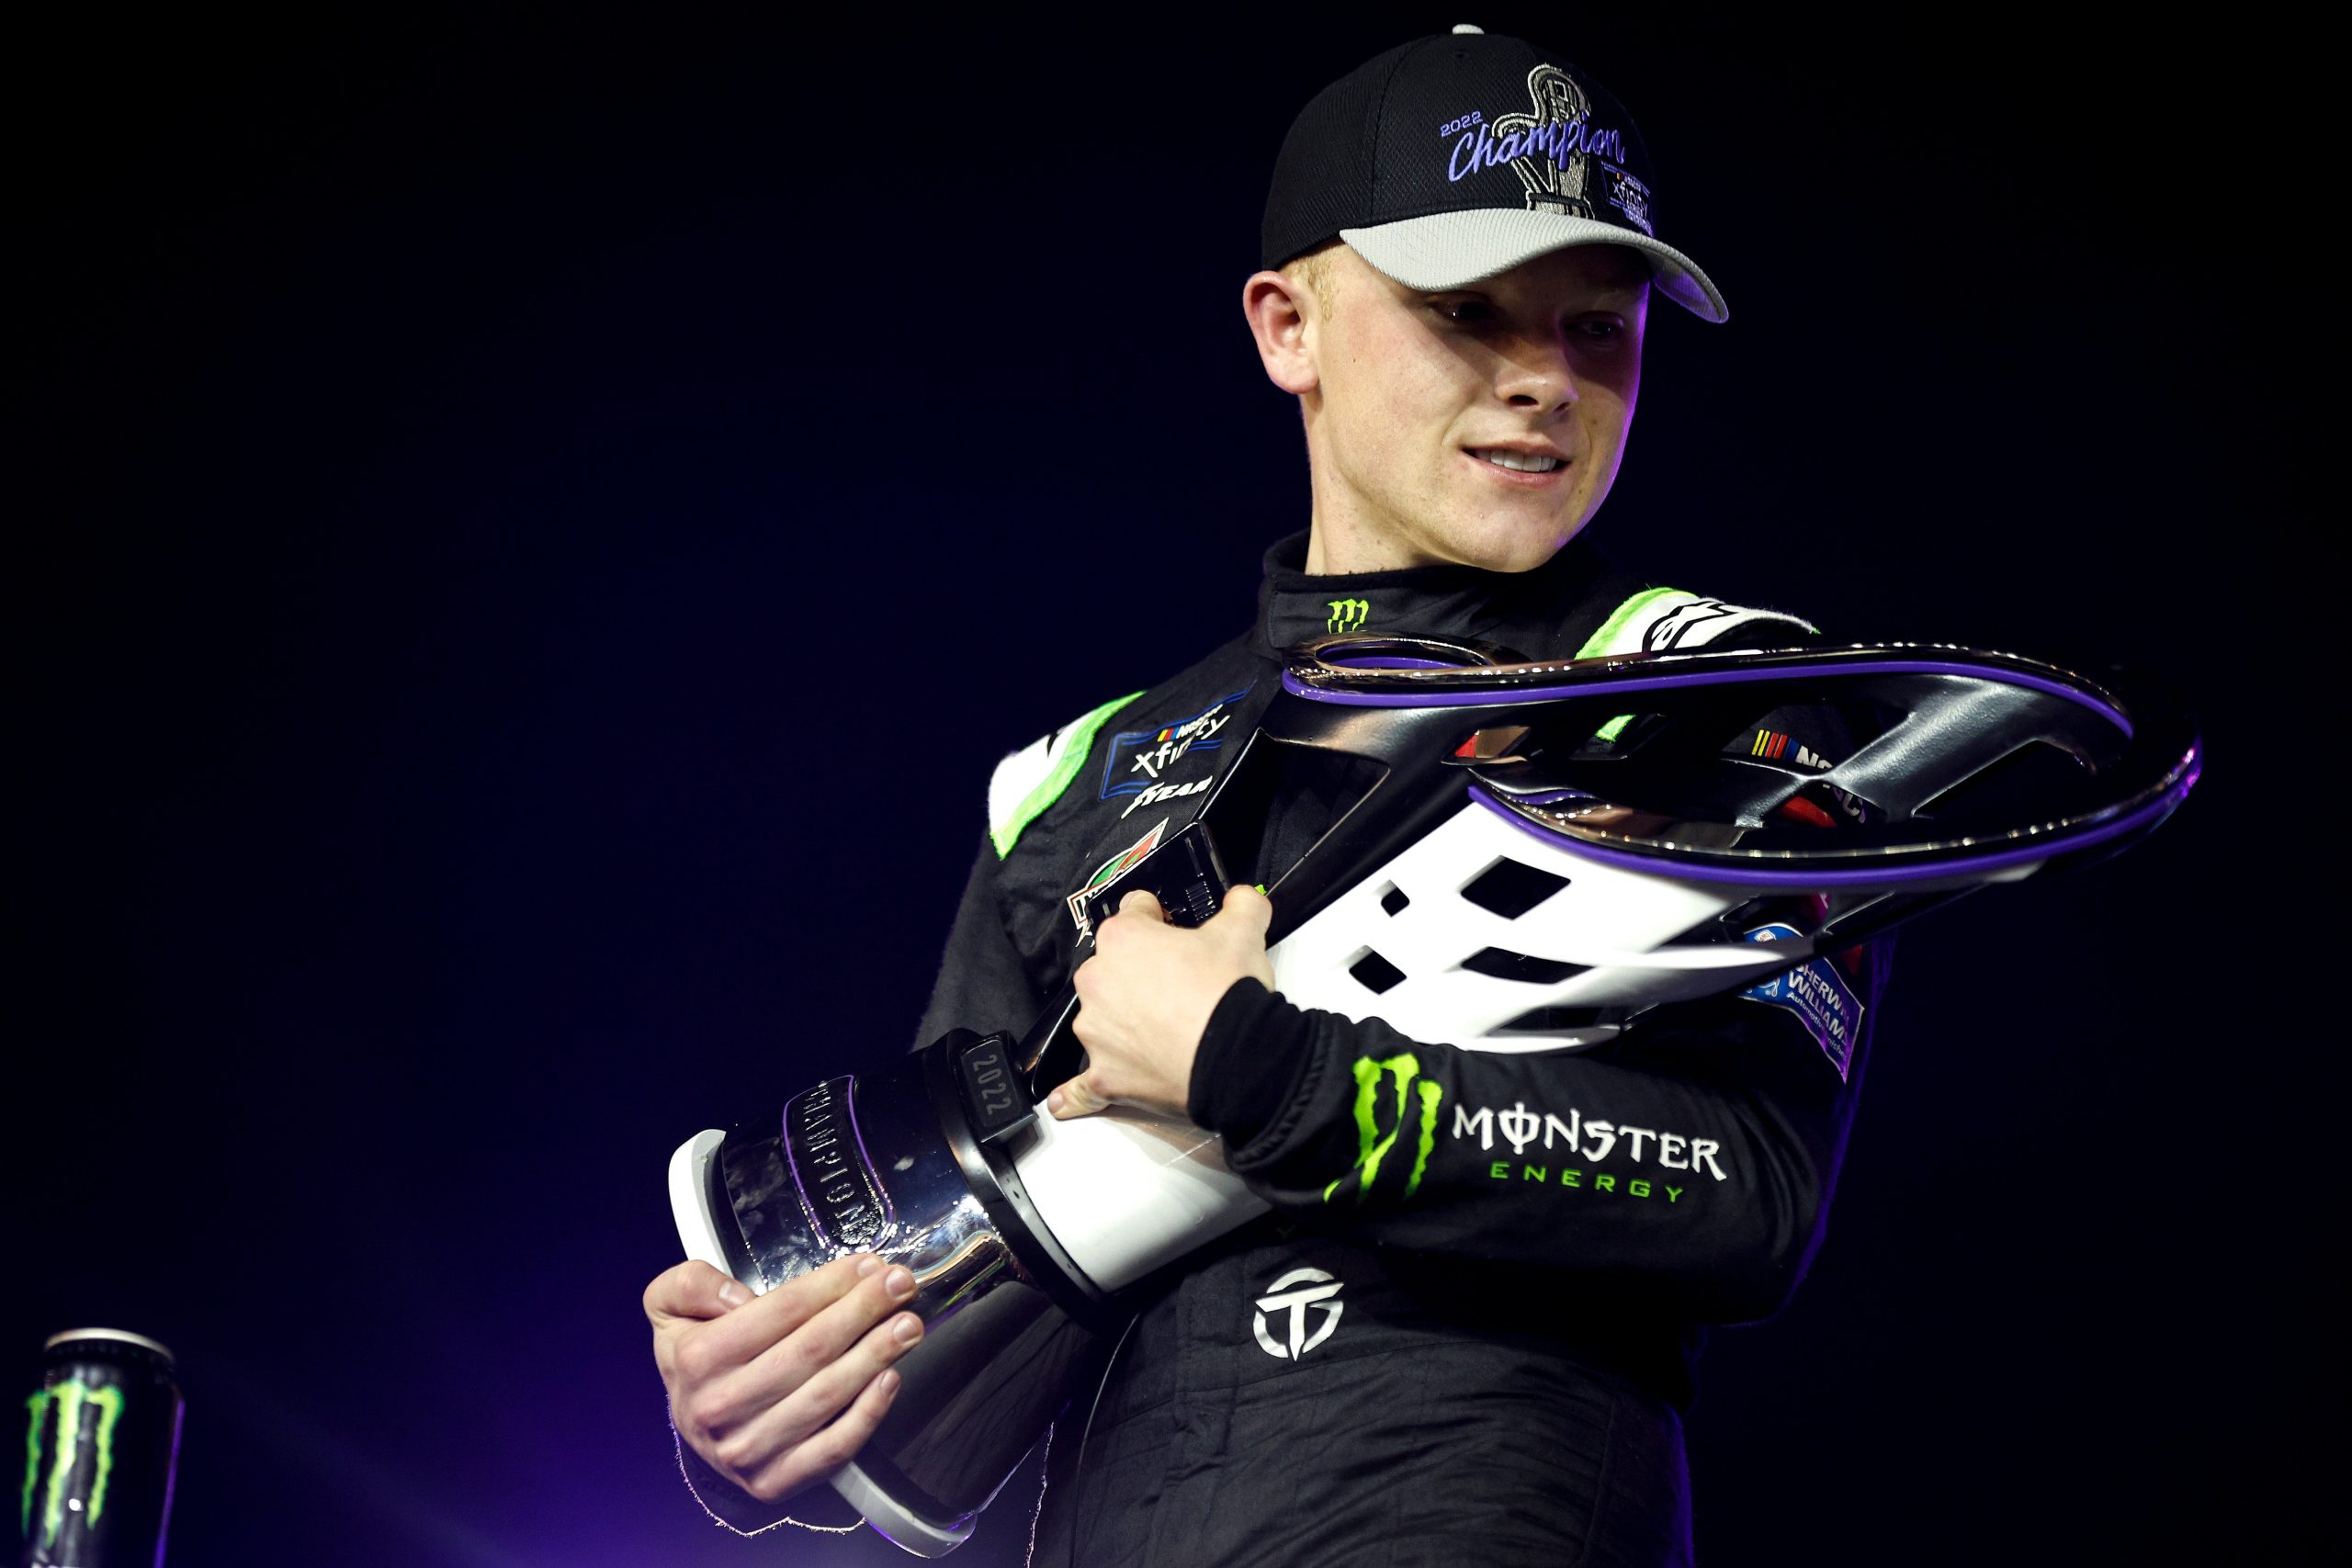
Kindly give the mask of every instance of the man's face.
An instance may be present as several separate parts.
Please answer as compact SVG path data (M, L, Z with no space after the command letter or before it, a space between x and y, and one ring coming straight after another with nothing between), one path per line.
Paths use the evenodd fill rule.
M1306 338L1316 378L1306 403L1318 535L1354 569L1459 562L1507 572L1539 567L1578 531L1606 497L1616 472L1635 405L1650 275L1636 252L1602 244L1558 251L1468 288L1436 294L1413 290L1377 272L1343 244L1324 254L1330 310L1319 310Z

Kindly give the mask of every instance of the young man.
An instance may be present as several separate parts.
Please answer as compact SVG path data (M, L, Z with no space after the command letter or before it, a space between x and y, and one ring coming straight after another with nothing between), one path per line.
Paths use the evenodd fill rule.
M1145 894L1089 933L1072 894L1188 823L1278 687L1281 649L1336 630L1472 637L1538 660L1675 647L1783 645L1810 634L1802 621L1649 585L1610 566L1580 536L1613 480L1633 416L1651 295L1720 321L1723 299L1692 262L1659 240L1652 171L1624 110L1572 67L1521 41L1460 29L1385 53L1318 95L1285 139L1243 309L1270 378L1300 400L1313 483L1309 529L1270 551L1256 626L1150 691L1107 704L1003 761L989 786L990 835L967 886L923 1031L1023 1029L1075 969L1090 1067L1048 1100L1061 1117L1123 1101L1183 1113L1224 1136L1231 1164L1276 1203L1276 1213L1204 1251L1135 1323L1087 1416L1053 1448L1035 1562L1114 1565L1677 1562L1690 1552L1680 1424L1703 1324L1761 1318L1787 1300L1818 1236L1860 1075L1861 1042L1827 1040L1783 1007L1744 998L1659 1010L1616 1043L1575 1055L1500 1055L1407 1040L1382 1021L1300 1010L1270 990L1267 898L1248 886L1324 827L1329 807L1308 794L1276 801L1259 868L1199 930L1170 927ZM889 1364L920 1337L905 1269L849 1258L757 1300L700 1264L668 1270L646 1292L676 1426L696 1461L762 1500L791 1496L855 1453L897 1387ZM1408 1102L1458 1109L1451 1123L1407 1126ZM1790 721L1813 751L1834 753L1834 729Z

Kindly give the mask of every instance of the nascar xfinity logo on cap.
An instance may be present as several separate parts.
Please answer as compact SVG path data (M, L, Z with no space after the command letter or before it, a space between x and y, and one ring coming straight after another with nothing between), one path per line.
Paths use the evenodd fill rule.
M1343 633L1357 630L1363 626L1368 617L1370 606L1368 601L1353 598L1328 601L1330 613L1327 628L1333 633Z
M1344 1286L1334 1275L1314 1268L1301 1268L1284 1273L1273 1281L1267 1294L1257 1299L1252 1320L1253 1333L1261 1348L1272 1357L1295 1361L1325 1342L1332 1334L1345 1308L1336 1298ZM1271 1330L1269 1314L1286 1313L1285 1334L1279 1338ZM1310 1307L1322 1315L1311 1333L1306 1326L1306 1315Z

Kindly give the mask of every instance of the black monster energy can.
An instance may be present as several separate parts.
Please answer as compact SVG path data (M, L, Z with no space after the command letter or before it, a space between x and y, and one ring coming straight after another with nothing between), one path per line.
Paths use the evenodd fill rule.
M21 1568L162 1568L183 1406L170 1350L152 1338L116 1329L82 1328L56 1334L44 1344L42 1384L28 1400L26 1461L20 1501Z

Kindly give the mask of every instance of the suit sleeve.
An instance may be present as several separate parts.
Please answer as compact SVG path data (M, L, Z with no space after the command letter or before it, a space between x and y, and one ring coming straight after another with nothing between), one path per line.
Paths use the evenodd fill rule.
M1792 1010L1737 997L1669 1008L1610 1046L1572 1055L1510 1055L1415 1043L1384 1022L1299 1009L1252 980L1241 980L1219 1001L1195 1059L1188 1106L1194 1121L1226 1137L1229 1165L1276 1207L1418 1251L1557 1270L1625 1292L1691 1321L1724 1323L1760 1319L1786 1303L1818 1241L1860 1081L1869 1018L1839 1063ZM1856 955L1851 977L1871 999L1885 953L1875 945Z
M1000 873L1001 863L991 843L984 840L971 868L912 1048L919 1049L953 1029L965 1028L984 1033L1001 1030L1019 1034L1034 1022L1046 1004L1011 936L1001 905Z

